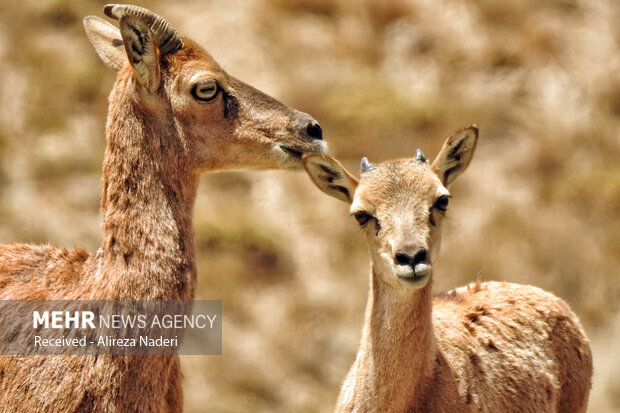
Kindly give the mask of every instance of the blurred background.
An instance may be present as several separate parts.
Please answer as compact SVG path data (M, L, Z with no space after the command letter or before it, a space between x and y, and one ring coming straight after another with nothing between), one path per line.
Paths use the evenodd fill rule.
M620 412L620 255L620 2L612 0L478 0L270 0L148 1L137 3L165 16L175 28L199 42L233 75L320 120L332 152L352 171L357 171L361 155L375 161L413 155L418 146L432 159L453 129L473 121L481 127L480 145L468 171L456 182L434 286L437 291L453 288L476 278L535 284L566 299L582 320L594 348L595 373L589 412ZM182 357L187 412L330 412L358 346L368 285L368 256L363 235L343 204L318 192L303 172L263 172L204 175L194 213L200 277L196 298L224 300L224 355ZM107 98L115 77L100 61L88 43L80 20L87 14L103 15L101 1L41 0L4 0L0 18L0 243L25 242L98 248L100 237L99 195Z

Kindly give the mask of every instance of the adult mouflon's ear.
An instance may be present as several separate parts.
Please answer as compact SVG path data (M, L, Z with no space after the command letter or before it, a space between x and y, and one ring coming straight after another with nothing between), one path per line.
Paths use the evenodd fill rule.
M95 50L106 65L116 71L121 70L128 61L132 66L135 78L139 84L151 93L155 93L159 87L160 77L160 70L157 49L153 34L143 19L132 15L123 15L119 18L120 30L106 21L95 16L88 16L83 19L84 26L89 40Z
M478 127L474 124L460 128L454 132L452 136L446 140L440 152L432 163L431 168L438 176L444 186L448 186L458 176L467 168L473 156L476 147L478 136Z
M83 20L83 24L89 41L99 56L106 66L116 71L120 71L127 63L127 59L120 32L118 28L101 18L94 16L86 16Z
M135 78L142 87L151 93L154 93L158 90L160 81L160 66L156 43L153 34L145 22L140 18L130 15L124 15L119 19L120 27L120 31L123 41L128 59L133 69Z
M95 49L106 65L116 70L120 70L128 60L132 68L134 76L139 85L149 92L154 93L159 89L160 81L160 57L165 55L174 53L183 47L183 41L179 33L162 17L148 10L138 6L122 4L109 4L104 6L104 12L107 16L119 21L120 30L103 20L90 15L84 19L84 24L88 37Z
M335 159L323 154L305 154L302 159L303 166L310 177L317 187L327 194L348 203L352 202L354 193L358 184L358 180L344 168L340 162Z

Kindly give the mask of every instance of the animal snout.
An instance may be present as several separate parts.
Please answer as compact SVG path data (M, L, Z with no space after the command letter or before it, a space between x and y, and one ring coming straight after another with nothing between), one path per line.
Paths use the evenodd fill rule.
M300 138L308 140L322 140L323 136L322 129L318 122L311 116L306 113L298 111L295 111L295 116L291 119L292 121L290 125L292 132Z
M414 267L418 264L425 262L427 259L427 250L422 248L418 250L412 255L404 251L398 251L395 255L395 263L398 265L406 265Z

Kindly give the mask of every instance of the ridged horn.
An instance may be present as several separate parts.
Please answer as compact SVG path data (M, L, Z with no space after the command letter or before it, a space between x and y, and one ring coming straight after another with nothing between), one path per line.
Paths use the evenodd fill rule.
M183 47L183 42L178 32L173 28L169 24L163 17L154 13L147 9L135 5L115 4L109 4L104 6L103 11L107 16L116 20L120 20L122 16L130 15L144 21L151 31L154 39L162 55L173 53Z
M360 168L362 173L370 171L375 169L365 156L361 159Z

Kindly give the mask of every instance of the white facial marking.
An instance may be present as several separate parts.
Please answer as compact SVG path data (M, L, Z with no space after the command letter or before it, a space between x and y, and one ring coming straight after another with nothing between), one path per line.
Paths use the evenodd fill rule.
M447 188L446 188L442 185L440 185L437 189L437 195L436 193L437 198L441 197L442 196L449 196L450 194Z
M360 211L364 211L370 214L370 215L374 215L375 213L375 208L371 205L365 202L362 198L358 197L355 197L350 207L350 213L353 214L356 212Z

